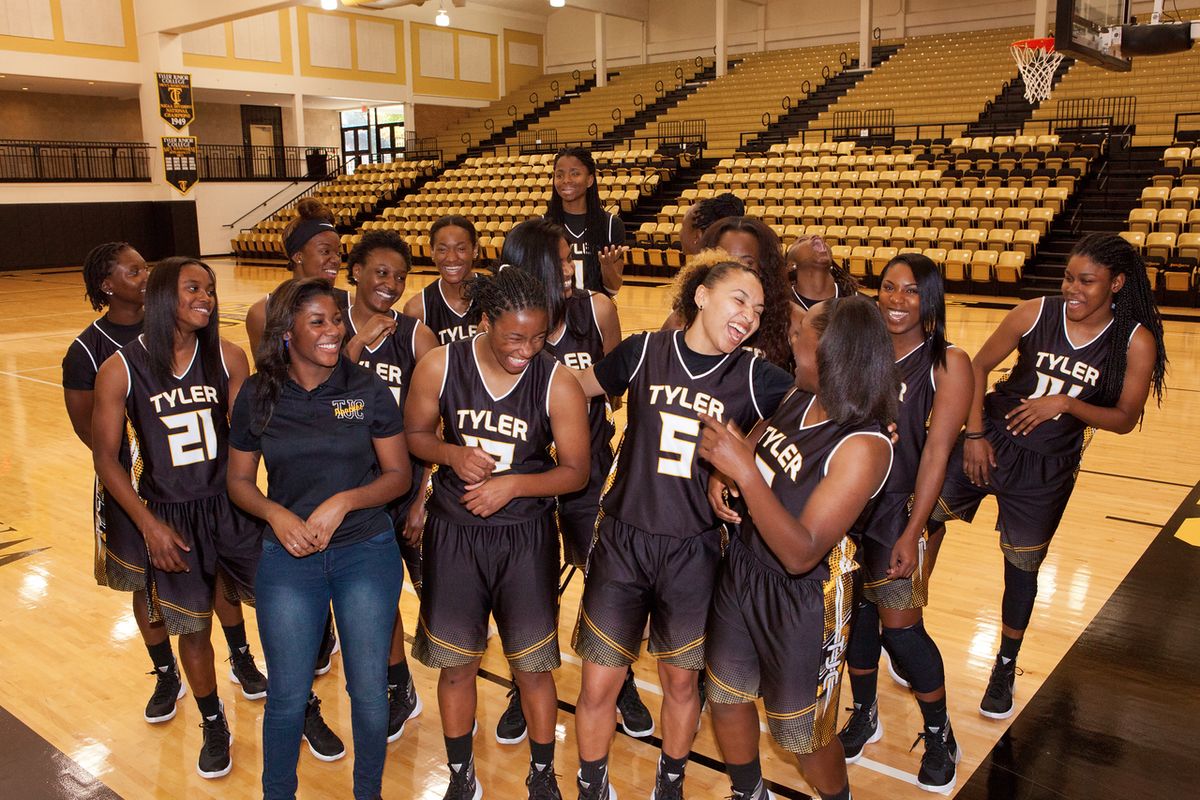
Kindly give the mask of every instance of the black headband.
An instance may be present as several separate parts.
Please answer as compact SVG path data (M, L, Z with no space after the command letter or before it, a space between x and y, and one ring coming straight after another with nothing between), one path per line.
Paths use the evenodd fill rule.
M325 231L336 231L335 226L326 220L305 218L301 220L295 229L285 240L285 250L289 259L305 245L314 236Z

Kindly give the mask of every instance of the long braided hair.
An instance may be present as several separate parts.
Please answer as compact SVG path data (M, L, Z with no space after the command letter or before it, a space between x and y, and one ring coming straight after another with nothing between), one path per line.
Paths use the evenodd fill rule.
M251 431L260 436L269 423L283 386L287 381L290 356L284 335L293 329L296 316L302 307L318 296L335 297L332 285L323 278L292 278L283 282L272 292L266 315L262 337L254 353L255 367L257 371Z
M479 276L466 287L465 294L471 304L467 314L469 324L478 324L485 315L493 325L505 312L517 312L528 309L539 309L548 312L547 293L544 284L531 273L523 269L503 269L491 277Z
M790 288L787 278L786 267L779 238L773 231L758 219L751 217L728 217L715 221L705 232L700 244L705 249L719 246L720 239L728 232L742 232L750 234L756 239L758 247L757 270L763 287L765 303L759 329L747 344L760 348L767 360L786 370L791 370L793 358L789 341L789 329L791 314Z
M1081 239L1071 251L1071 257L1084 257L1108 269L1113 279L1118 275L1125 275L1124 286L1112 296L1112 344L1101 373L1097 405L1114 406L1123 391L1127 362L1127 344L1136 325L1141 324L1154 337L1156 352L1151 381L1151 388L1157 403L1161 405L1168 359L1165 349L1163 325L1148 277L1144 260L1135 248L1119 236L1096 232Z

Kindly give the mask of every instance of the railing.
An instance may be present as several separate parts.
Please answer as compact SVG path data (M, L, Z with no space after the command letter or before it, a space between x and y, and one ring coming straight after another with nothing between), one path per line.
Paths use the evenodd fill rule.
M1200 142L1200 112L1179 112L1175 116L1173 142Z
M554 152L562 148L573 147L584 147L593 152L623 149L656 149L660 154L671 156L686 151L691 157L699 157L707 143L703 133L682 133L670 135L628 137L610 140L599 140L587 139L574 141L558 141L554 144L523 148L520 144L498 145L486 148L486 152L498 155L517 155L544 152Z
M981 123L976 120L921 123L897 123L874 130L867 138L873 141L902 142L962 137L970 126L974 136L1012 135L1012 123ZM1099 136L1110 139L1122 139L1132 135L1132 125L1118 126L1111 116L1094 115L1086 117L1035 119L1025 121L1021 126L1027 135L1060 133L1073 137ZM862 129L843 124L804 128L793 133L777 132L741 133L740 147L753 140L765 149L772 144L783 144L794 138L801 143L859 140Z
M335 147L315 147L199 144L197 166L200 181L270 181L311 179L316 180L323 179L338 167L341 161L340 149Z
M836 111L833 118L833 125L837 138L858 138L895 137L895 110L890 108L854 111Z
M58 141L0 139L0 182L145 182L150 180L150 160L153 150L149 144L140 142Z
M1055 117L1061 120L1082 119L1101 117L1111 117L1115 127L1133 126L1135 123L1137 99L1134 95L1120 96L1070 98L1057 101Z
M518 132L518 147L520 153L554 152L558 149L558 133L556 128L542 128L540 129L528 129Z

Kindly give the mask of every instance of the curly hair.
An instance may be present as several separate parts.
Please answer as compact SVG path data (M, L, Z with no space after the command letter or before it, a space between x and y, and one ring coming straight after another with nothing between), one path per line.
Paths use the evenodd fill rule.
M685 322L685 327L689 327L695 322L700 310L695 299L696 289L702 285L711 289L732 273L743 272L754 276L761 281L761 276L740 261L720 257L721 251L704 251L703 256L694 259L678 274L676 282L677 292L673 304L674 310L681 314Z
M758 347L769 361L785 369L791 370L792 356L788 335L791 317L790 289L781 243L777 235L760 220L750 217L728 217L715 221L705 232L700 245L706 249L718 246L722 237L729 232L747 233L757 239L758 255L754 269L758 274L763 285L765 302L759 329L746 345Z
M404 261L405 270L411 269L412 263L412 256L410 248L397 231L391 230L373 230L364 234L359 242L351 251L347 259L347 277L350 285L358 285L353 273L353 267L358 264L364 264L372 251L379 249L391 249L400 255Z

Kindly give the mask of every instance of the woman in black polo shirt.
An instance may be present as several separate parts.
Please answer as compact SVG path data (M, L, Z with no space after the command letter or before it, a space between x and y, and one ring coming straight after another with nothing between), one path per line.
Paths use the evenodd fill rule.
M345 326L328 281L310 278L285 281L273 294L256 360L257 371L236 400L231 425L228 482L232 502L268 522L256 582L260 634L269 666L269 691L263 726L263 789L265 798L293 798L297 789L296 767L315 660L331 600L336 613L351 704L355 754L354 798L377 798L380 793L388 724L387 665L392 623L401 588L402 564L386 505L410 487L411 473L400 410L383 380L340 355ZM268 493L265 497L255 483L260 455L267 466Z

